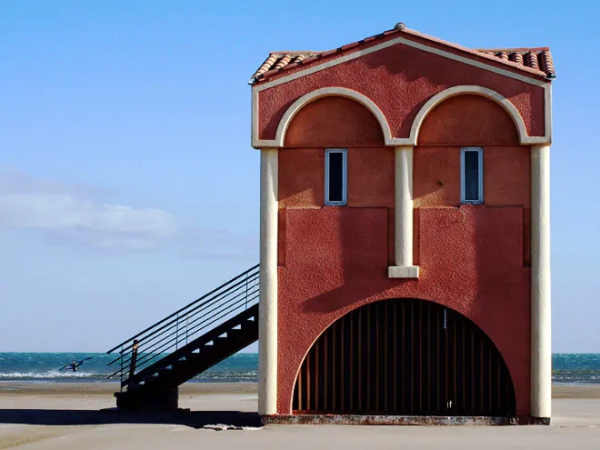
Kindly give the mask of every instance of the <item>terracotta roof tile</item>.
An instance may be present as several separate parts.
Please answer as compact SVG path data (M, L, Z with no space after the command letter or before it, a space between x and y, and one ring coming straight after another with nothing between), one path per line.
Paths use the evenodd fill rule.
M450 47L470 54L475 57L480 56L493 61L503 63L513 68L522 70L534 75L543 76L549 78L555 78L555 72L551 53L548 48L480 49L475 50L462 47L452 43L428 36L407 28L396 28L377 35L368 37L359 41L347 44L338 48L323 52L307 51L285 52L271 52L268 57L251 78L250 83L254 84L264 80L271 76L302 65L316 64L319 60L333 55L350 53L359 47L397 33L404 33Z
M515 52L510 54L509 59L514 62L523 66L524 62L523 54L519 52Z
M314 52L272 52L258 69L252 77L256 79L261 78L266 73L270 71L278 71L287 67L291 64L300 63L314 55Z
M528 67L545 73L548 78L555 78L555 72L553 64L552 56L548 48L518 48L516 49L505 49L483 50L477 50L479 51L492 56L505 60L507 59L504 55L508 55L508 60L524 67Z
M361 44L358 42L352 42L354 43L347 44L341 47L340 48L341 51L353 48Z

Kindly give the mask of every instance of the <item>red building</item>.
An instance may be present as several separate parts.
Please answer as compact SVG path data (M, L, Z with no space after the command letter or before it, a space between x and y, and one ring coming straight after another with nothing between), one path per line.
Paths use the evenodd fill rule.
M419 33L399 24L393 30L326 52L273 52L252 78L252 146L261 150L261 227L259 411L268 422L286 421L409 422L415 417L468 416L487 423L511 421L549 423L551 394L549 182L549 155L551 139L551 80L556 76L548 48L472 50Z

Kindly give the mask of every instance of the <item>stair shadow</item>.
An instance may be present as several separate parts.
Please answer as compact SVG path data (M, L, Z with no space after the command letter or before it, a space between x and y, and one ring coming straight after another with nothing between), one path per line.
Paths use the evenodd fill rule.
M131 412L114 409L98 410L54 410L32 409L1 409L0 414L0 424L20 424L57 426L74 425L130 424L153 424L180 425L198 429L205 428L210 425L224 425L228 428L253 427L261 427L260 416L255 412L227 411L188 411L184 410L174 411Z

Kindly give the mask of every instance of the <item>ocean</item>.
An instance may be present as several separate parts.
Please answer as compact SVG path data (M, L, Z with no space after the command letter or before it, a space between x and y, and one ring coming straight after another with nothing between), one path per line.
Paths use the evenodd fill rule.
M0 353L0 381L62 381L101 382L106 381L113 367L108 367L107 363L114 359L114 355L108 355L101 353ZM553 354L553 382L559 384L600 383L600 354ZM250 353L240 353L231 357L196 377L191 381L198 382L257 382L258 355ZM74 360L78 361L88 357L93 357L81 366L77 372L67 371L59 371L58 369Z
M107 364L116 358L115 354L108 355L103 353L0 353L0 381L62 381L95 382L111 381L106 378L119 368L118 362L108 368ZM240 353L233 356L211 368L192 380L196 382L257 382L258 355L250 353ZM78 361L91 356L92 359L83 363L75 373L69 370L60 371L58 369L73 361Z

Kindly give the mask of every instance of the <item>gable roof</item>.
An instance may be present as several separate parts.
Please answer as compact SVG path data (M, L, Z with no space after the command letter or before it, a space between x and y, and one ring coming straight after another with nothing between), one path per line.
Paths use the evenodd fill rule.
M332 50L322 52L314 51L293 51L271 52L267 58L250 79L249 84L255 84L264 81L277 74L300 67L317 65L325 60L334 59L338 57L364 48L393 35L402 34L444 46L456 51L464 53L474 59L487 60L492 64L500 64L516 70L547 79L552 79L556 77L551 53L548 47L529 48L471 49L446 41L435 38L406 28L404 24L399 23L391 30L386 31L380 34L357 41Z

